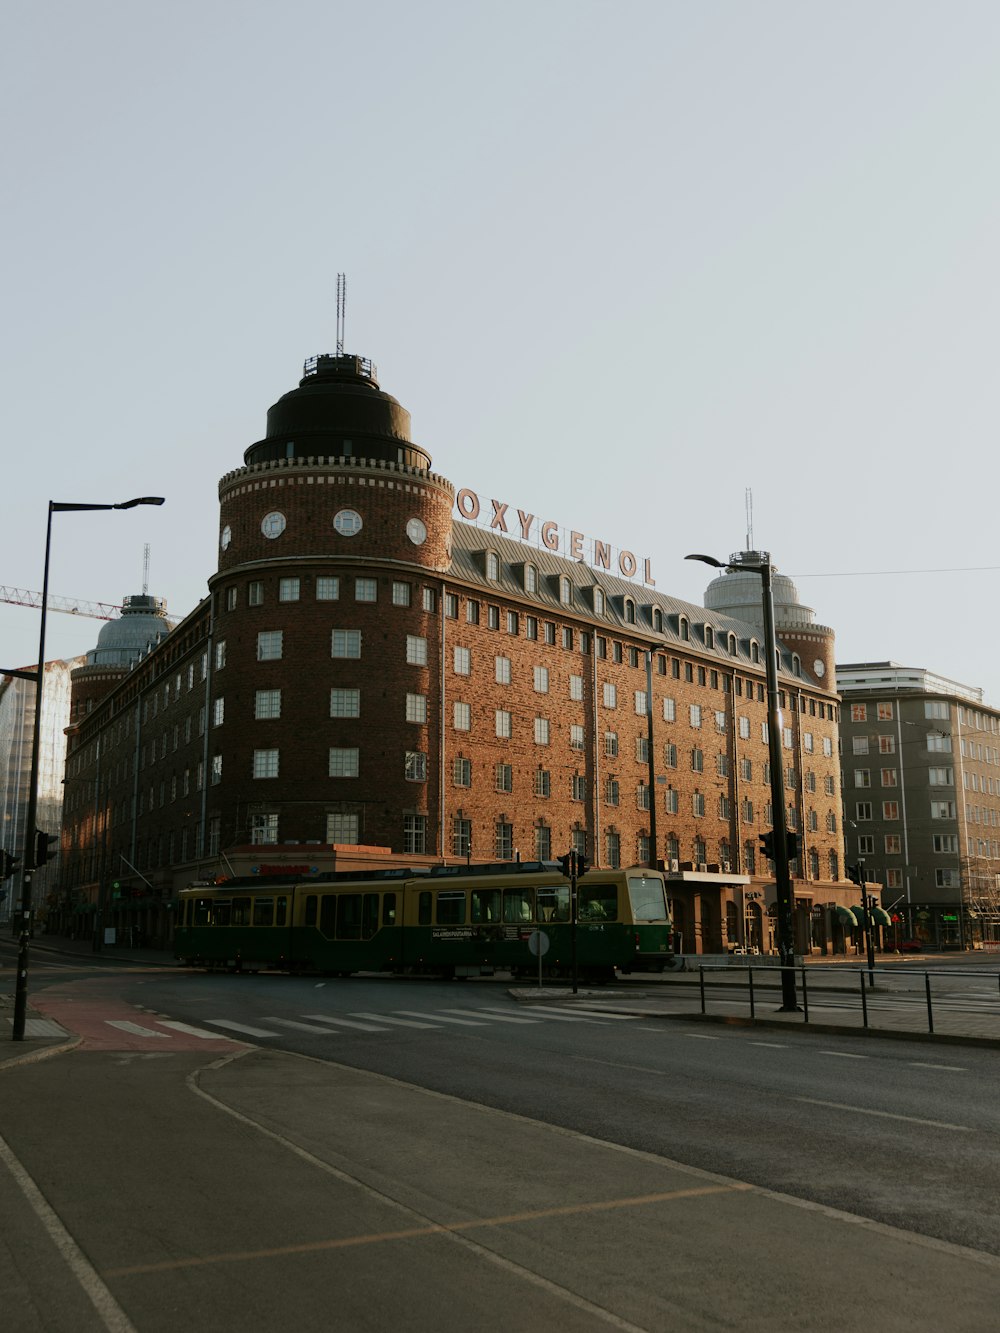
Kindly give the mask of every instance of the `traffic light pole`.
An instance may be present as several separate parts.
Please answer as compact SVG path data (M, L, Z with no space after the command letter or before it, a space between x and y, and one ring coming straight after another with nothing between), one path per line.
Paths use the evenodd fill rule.
M776 654L777 646L775 631L770 556L764 552L760 565L741 564L739 569L754 569L761 575L765 634L766 674L768 697L768 737L776 893L776 904L782 999L780 1011L798 1011L795 972L793 894L789 867L786 813L784 799L782 741L782 718L779 701Z

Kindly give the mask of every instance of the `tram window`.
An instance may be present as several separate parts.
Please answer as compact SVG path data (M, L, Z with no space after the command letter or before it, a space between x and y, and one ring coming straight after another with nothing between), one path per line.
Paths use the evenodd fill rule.
M439 892L437 900L437 925L461 925L465 923L466 911L466 896L463 890L453 892Z
M534 890L529 888L505 890L503 894L503 919L505 923L518 924L524 922L531 922L534 918Z
M287 923L287 905L288 899L284 896L279 896L276 901L276 910L275 925L284 927Z
M430 925L432 918L432 894L428 891L423 891L419 893L418 906L418 924L423 925Z
M234 899L232 905L232 926L245 926L250 924L250 913L251 899L249 897Z
M269 926L273 924L274 904L273 898L259 898L254 900L253 909L253 926Z
M396 893L386 893L383 895L382 912L382 922L383 926L394 926L396 923Z
M231 923L231 914L232 904L230 900L216 900L212 905L211 916L212 924L216 926L229 926Z
M499 922L501 918L501 894L499 890L479 890L471 892L471 919L472 923Z
M379 898L377 893L364 894L362 914L362 939L369 939L378 931Z
M195 900L194 905L194 917L193 924L196 926L203 926L208 924L209 918L210 900L201 898Z
M340 894L336 900L337 904L337 916L336 937L343 939L362 939L362 894Z
M315 926L317 921L317 904L318 900L316 895L308 895L305 902L304 921L307 926Z
M320 909L320 929L323 934L329 937L333 937L335 933L335 926L337 899L333 894L322 895Z
M570 891L568 887L539 888L537 895L538 911L539 919L544 922L567 922L570 918Z
M659 921L667 919L663 882L660 878L641 875L628 875L627 881L633 921Z
M581 884L578 889L578 919L582 921L616 920L618 915L617 888L612 884Z

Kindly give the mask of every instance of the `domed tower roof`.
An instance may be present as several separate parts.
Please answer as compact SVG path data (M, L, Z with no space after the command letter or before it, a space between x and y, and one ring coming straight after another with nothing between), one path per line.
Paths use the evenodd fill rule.
M289 458L350 458L391 461L427 470L431 466L430 454L410 440L410 414L397 400L380 389L376 376L376 367L368 359L342 353L314 356L305 361L303 377L297 387L284 395L268 410L266 437L247 448L243 460L249 465Z
M124 598L121 617L104 625L99 633L97 646L86 655L86 666L110 666L131 667L139 657L168 634L171 626L166 617L166 603L164 599L142 594Z
M705 608L736 618L763 628L763 613L760 575L752 570L733 569L724 571L709 584L704 596ZM777 568L773 564L771 581L776 629L811 626L815 619L815 610L800 603L796 586L790 578L777 572ZM741 560L750 566L759 562L761 552L745 551L732 556L733 561Z

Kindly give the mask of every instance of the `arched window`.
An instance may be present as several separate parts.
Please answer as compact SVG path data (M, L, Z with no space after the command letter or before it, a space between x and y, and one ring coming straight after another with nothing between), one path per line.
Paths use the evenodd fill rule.
M737 636L733 633L730 632L728 636L728 651L731 656L736 656L738 653L738 643Z
M686 617L680 616L678 622L678 637L686 642L690 638L689 623Z
M759 649L759 645L757 641L751 638L749 645L751 662L758 663L760 659Z
M630 599L625 599L623 607L624 618L627 623L634 624L636 620L635 603Z
M793 654L792 659L792 668L793 674L797 677L801 677L801 662L798 654Z
M571 604L573 599L571 582L567 576L561 576L559 580L559 599L562 604L566 605Z
M524 584L525 592L531 594L536 594L538 586L538 577L537 568L531 564L526 564L524 568Z
M593 590L593 605L595 614L602 615L606 612L606 602L605 595L602 589L595 587Z
M707 648L714 648L715 644L714 630L712 626L706 624L704 627L704 641Z
M486 577L494 582L499 581L500 575L500 561L498 555L492 551L488 551L486 557Z
M663 633L663 614L661 608L654 608L652 612L652 623L654 631L658 633Z

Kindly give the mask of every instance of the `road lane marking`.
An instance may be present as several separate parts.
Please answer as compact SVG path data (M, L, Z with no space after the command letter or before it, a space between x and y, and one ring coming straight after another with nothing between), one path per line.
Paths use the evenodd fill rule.
M596 1016L602 1019L609 1019L615 1021L630 1021L633 1016L613 1012L602 1008L581 1006L570 1009L557 1006L547 1006L547 1012L569 1014L574 1014L578 1013L590 1016Z
M181 1033L207 1039L220 1040L220 1034L179 1021L161 1019L157 1020L161 1025Z
M438 1025L395 1017L384 1014L358 1012L351 1016L366 1019L370 1019L406 1028L415 1029L434 1030Z
M786 1049L786 1044L782 1043L775 1043L759 1041L754 1041L749 1044L761 1047L776 1049Z
M167 1033L156 1031L127 1020L105 1020L106 1025L135 1035L165 1039L169 1039Z
M526 1005L525 1008L531 1013L541 1018L548 1018L554 1021L572 1022L596 1025L601 1025L600 1019L593 1017L585 1017L579 1014L573 1014L557 1011L553 1011L547 1007L544 1008Z
M500 1011L476 1008L474 1009L449 1009L443 1012L458 1014L473 1014L480 1013L487 1016L487 1021L498 1021L510 1023L532 1025L539 1020L532 1018L523 1018L505 1014Z
M821 1106L881 1118L885 1118L932 1127L945 1129L960 1132L975 1132L972 1127L865 1108L824 1100L799 1097L792 1099L808 1105Z
M920 1062L908 1062L911 1067L946 1071L951 1072L967 1072L967 1067L949 1066L941 1064Z
M837 1058L843 1058L861 1060L866 1060L871 1057L861 1054L824 1050L820 1050L818 1053Z
M389 1029L372 1024L354 1021L344 1018L336 1018L330 1015L318 1014L303 1014L303 1018L326 1024L332 1024L338 1027L343 1027L368 1032L384 1032Z
M326 1035L338 1035L335 1029L312 1023L307 1023L275 1017L268 1017L265 1021L295 1030L313 1034Z
M206 1022L216 1026L254 1036L272 1038L276 1036L274 1032L229 1020L221 1019L207 1019Z
M684 1036L688 1039L705 1040L714 1041L721 1040L720 1036L706 1034L694 1033L685 1033Z
M469 1026L482 1026L487 1025L481 1020L473 1020L447 1016L440 1013L429 1013L418 1011L402 1010L397 1013L420 1019L434 1019L435 1022Z

